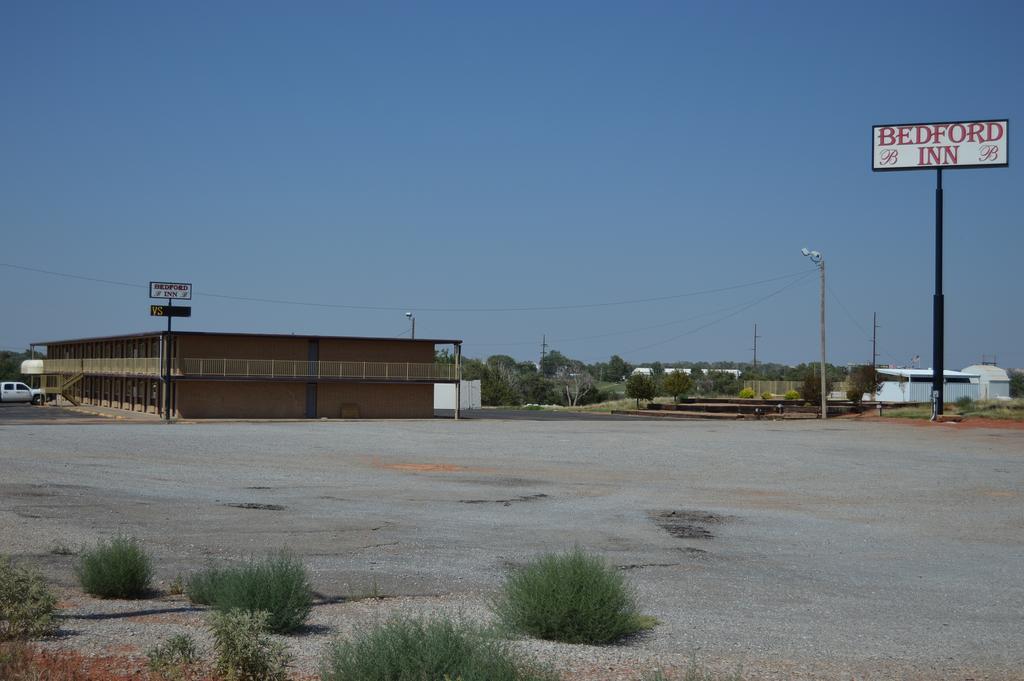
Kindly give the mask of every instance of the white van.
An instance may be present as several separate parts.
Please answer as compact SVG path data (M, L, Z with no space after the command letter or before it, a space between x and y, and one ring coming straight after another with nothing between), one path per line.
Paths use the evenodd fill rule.
M30 402L34 404L40 403L42 398L42 391L32 389L24 383L11 381L2 381L0 384L0 402Z

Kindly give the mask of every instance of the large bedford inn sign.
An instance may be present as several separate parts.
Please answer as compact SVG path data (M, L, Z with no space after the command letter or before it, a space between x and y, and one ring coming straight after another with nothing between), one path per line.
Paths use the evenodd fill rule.
M1003 120L883 125L873 126L873 171L980 167L1007 166L1008 120Z
M942 181L943 169L1008 167L1008 149L1009 121L1004 119L952 122L874 125L872 129L872 171L936 170L935 213L935 292L933 296L932 420L940 420L944 411L944 304L943 281L943 194Z

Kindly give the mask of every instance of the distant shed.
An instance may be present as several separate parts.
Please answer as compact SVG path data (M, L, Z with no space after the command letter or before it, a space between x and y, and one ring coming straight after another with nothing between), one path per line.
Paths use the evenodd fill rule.
M963 369L963 373L978 374L979 399L1010 399L1010 380L1007 371L997 366L986 364L968 366Z

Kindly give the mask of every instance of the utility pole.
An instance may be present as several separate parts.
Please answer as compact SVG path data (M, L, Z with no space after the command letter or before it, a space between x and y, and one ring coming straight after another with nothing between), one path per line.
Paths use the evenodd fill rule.
M877 331L879 327L877 320L877 312L873 312L873 319L872 352L872 372L871 376L873 382L871 396L873 402L877 398L875 387L877 360L878 355L877 350Z
M757 376L757 341L760 337L757 332L757 323L754 324L753 339L753 372L755 376L755 381Z
M541 358L539 366L539 372L543 375L543 363L546 353L547 344L546 341L546 334L542 335Z
M877 330L880 328L877 322L877 311L873 315L873 325L872 348L872 369L874 370L877 366L877 359L878 355L877 350Z

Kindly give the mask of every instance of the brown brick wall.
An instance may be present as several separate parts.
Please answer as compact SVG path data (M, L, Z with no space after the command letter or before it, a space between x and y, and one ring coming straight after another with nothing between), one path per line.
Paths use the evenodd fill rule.
M185 418L305 418L306 388L305 383L283 382L181 381L176 382L178 416Z
M429 363L434 362L434 346L430 342L341 340L321 339L319 343L319 359L323 361L361 361Z
M308 357L308 338L279 338L224 335L194 336L175 336L177 347L176 357L181 358L206 358L295 360L306 361Z
M411 384L405 385L385 384L323 383L318 385L317 402L317 416L323 418L341 418L343 404L357 404L360 418L431 418L433 414L433 384Z

